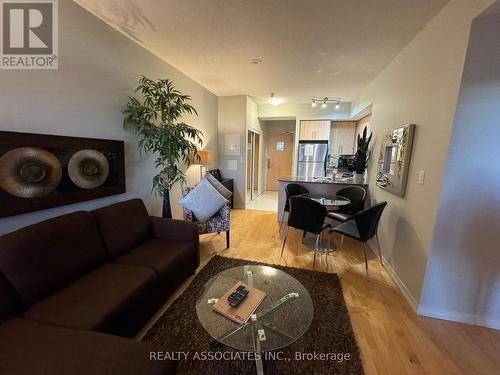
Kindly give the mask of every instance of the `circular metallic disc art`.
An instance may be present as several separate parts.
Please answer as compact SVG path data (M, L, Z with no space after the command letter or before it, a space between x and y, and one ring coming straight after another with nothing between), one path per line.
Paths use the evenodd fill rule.
M105 156L100 151L89 149L85 149L77 152L73 155L68 164L68 170L69 176L73 183L79 187L85 189L91 189L99 187L107 180L109 173L109 163Z
M9 151L0 158L0 187L12 195L23 198L34 198L46 195L54 191L61 181L62 175L62 168L58 159L51 153L45 150L39 148L25 147L21 147Z

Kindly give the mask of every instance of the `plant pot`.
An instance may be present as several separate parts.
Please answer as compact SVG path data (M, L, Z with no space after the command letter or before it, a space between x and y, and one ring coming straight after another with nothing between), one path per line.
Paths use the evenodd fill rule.
M356 184L364 184L365 178L365 174L354 173L354 177L353 182Z
M170 203L169 191L167 189L164 194L163 201L163 209L162 216L165 218L172 218L172 213Z

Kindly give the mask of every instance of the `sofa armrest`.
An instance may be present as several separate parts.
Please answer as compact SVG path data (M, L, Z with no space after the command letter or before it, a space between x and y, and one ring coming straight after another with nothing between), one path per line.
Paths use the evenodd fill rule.
M199 229L197 225L191 222L180 220L155 217L151 216L153 232L153 236L157 238L175 240L192 242L195 250L195 269L197 269L200 263L199 238Z

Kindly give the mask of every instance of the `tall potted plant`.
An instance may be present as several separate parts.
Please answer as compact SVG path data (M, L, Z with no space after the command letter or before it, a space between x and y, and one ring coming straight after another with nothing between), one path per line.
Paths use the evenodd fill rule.
M155 167L159 173L153 179L152 191L157 195L163 197L163 217L172 218L169 192L176 183L186 183L186 176L178 166L179 163L190 164L190 156L197 153L198 148L203 144L201 131L181 121L182 116L186 114L197 114L195 109L190 103L192 97L183 94L174 88L173 82L167 79L154 80L141 76L135 91L141 94L141 98L129 97L129 101L123 112L125 116L123 124L125 128L134 130L139 139L138 146L140 152L148 155L155 154Z
M362 136L358 134L357 141L357 150L355 155L354 166L354 182L358 184L363 184L365 179L364 175L367 168L369 156L369 145L373 135L371 132L369 137L367 139L367 127L365 127Z

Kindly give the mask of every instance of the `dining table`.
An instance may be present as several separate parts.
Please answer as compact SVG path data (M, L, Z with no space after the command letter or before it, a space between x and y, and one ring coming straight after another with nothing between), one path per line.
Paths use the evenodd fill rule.
M332 211L339 208L339 207L347 205L351 203L349 199L345 197L338 195L327 194L317 193L307 193L300 195L307 198L308 198L317 202L325 206L328 211ZM327 253L327 254L336 250L336 246L334 242L331 246L329 241L327 242L327 246L324 247L322 244L322 236L321 234L319 246L316 246L315 251L322 253Z
M338 207L347 205L351 203L349 199L345 197L339 195L335 195L316 193L306 193L301 196L303 196L313 200L321 204L327 208L327 210L332 210L338 208Z

